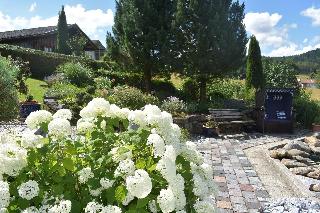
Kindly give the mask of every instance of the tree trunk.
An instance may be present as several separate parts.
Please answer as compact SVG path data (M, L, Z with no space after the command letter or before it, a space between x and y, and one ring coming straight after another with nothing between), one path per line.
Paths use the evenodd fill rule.
M204 103L207 102L207 89L206 87L207 83L207 79L205 77L201 77L199 80L201 81L199 81L200 91L200 102Z
M149 66L146 66L144 70L144 75L145 91L148 93L152 92L151 91L151 81L152 77L151 74L151 70Z

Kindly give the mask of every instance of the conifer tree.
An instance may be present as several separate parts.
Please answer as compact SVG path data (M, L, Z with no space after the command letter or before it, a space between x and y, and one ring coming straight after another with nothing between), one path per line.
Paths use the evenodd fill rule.
M59 12L59 16L57 28L57 46L56 48L58 53L65 54L70 54L70 50L68 45L67 43L69 39L68 25L67 22L66 15L64 10L64 6L62 6L62 10Z
M246 77L246 85L247 89L254 88L257 90L259 90L263 89L264 85L264 81L263 68L261 57L261 51L259 45L259 43L254 35L252 35L250 39L248 54L247 60Z

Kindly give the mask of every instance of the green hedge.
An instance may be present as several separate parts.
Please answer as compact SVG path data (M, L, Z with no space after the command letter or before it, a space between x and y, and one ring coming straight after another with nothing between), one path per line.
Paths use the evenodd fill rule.
M0 54L5 57L11 56L13 58L20 58L25 61L28 61L32 75L35 78L42 79L46 76L53 74L56 69L59 65L64 63L73 61L83 63L90 67L94 70L103 69L111 69L112 65L105 62L92 60L87 58L60 54L56 53L52 53L26 48L10 45L4 44L0 44Z

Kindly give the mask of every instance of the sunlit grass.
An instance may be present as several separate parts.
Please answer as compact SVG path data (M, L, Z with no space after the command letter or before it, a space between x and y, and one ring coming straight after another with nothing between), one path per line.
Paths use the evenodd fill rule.
M43 98L45 93L47 89L47 85L46 82L40 80L29 78L28 78L26 82L27 85L29 90L29 94L33 96L35 98L33 99L39 102L39 103L43 103ZM25 95L21 94L19 96L19 100L21 101L25 101L26 97Z

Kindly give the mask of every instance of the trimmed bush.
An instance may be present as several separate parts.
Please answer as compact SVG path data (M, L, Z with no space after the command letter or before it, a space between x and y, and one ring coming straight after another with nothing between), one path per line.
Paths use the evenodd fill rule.
M101 69L94 73L95 78L96 77L105 77L109 78L112 82L112 86L127 85L127 86L136 87L142 89L144 84L143 77L141 74L128 72L118 72L107 70Z
M111 63L101 62L103 61L97 61L87 58L83 57L79 57L55 53L51 53L42 51L10 45L4 44L0 44L0 54L5 57L12 56L12 58L20 58L24 60L29 62L31 73L34 78L42 79L45 77L53 74L58 66L67 62L80 62L86 65L94 70L103 69L112 69Z
M19 72L19 68L18 67L13 65L11 61L5 58L0 56L0 121L5 121L13 119L17 117L18 113L19 104L18 103L18 97L17 90L15 86L16 77Z
M123 86L118 86L120 87L115 87L111 92L111 96L108 97L108 98L110 102L120 106L121 107L127 107L133 110L136 109L140 109L146 105L149 104L159 105L159 101L157 97L147 94L143 93L142 91L138 89L133 87Z
M93 70L78 62L79 63L73 63L69 62L62 65L61 65L57 68L57 72L59 73L63 73L66 78L70 83L79 87L84 87L88 85L92 85L93 83L92 76Z

